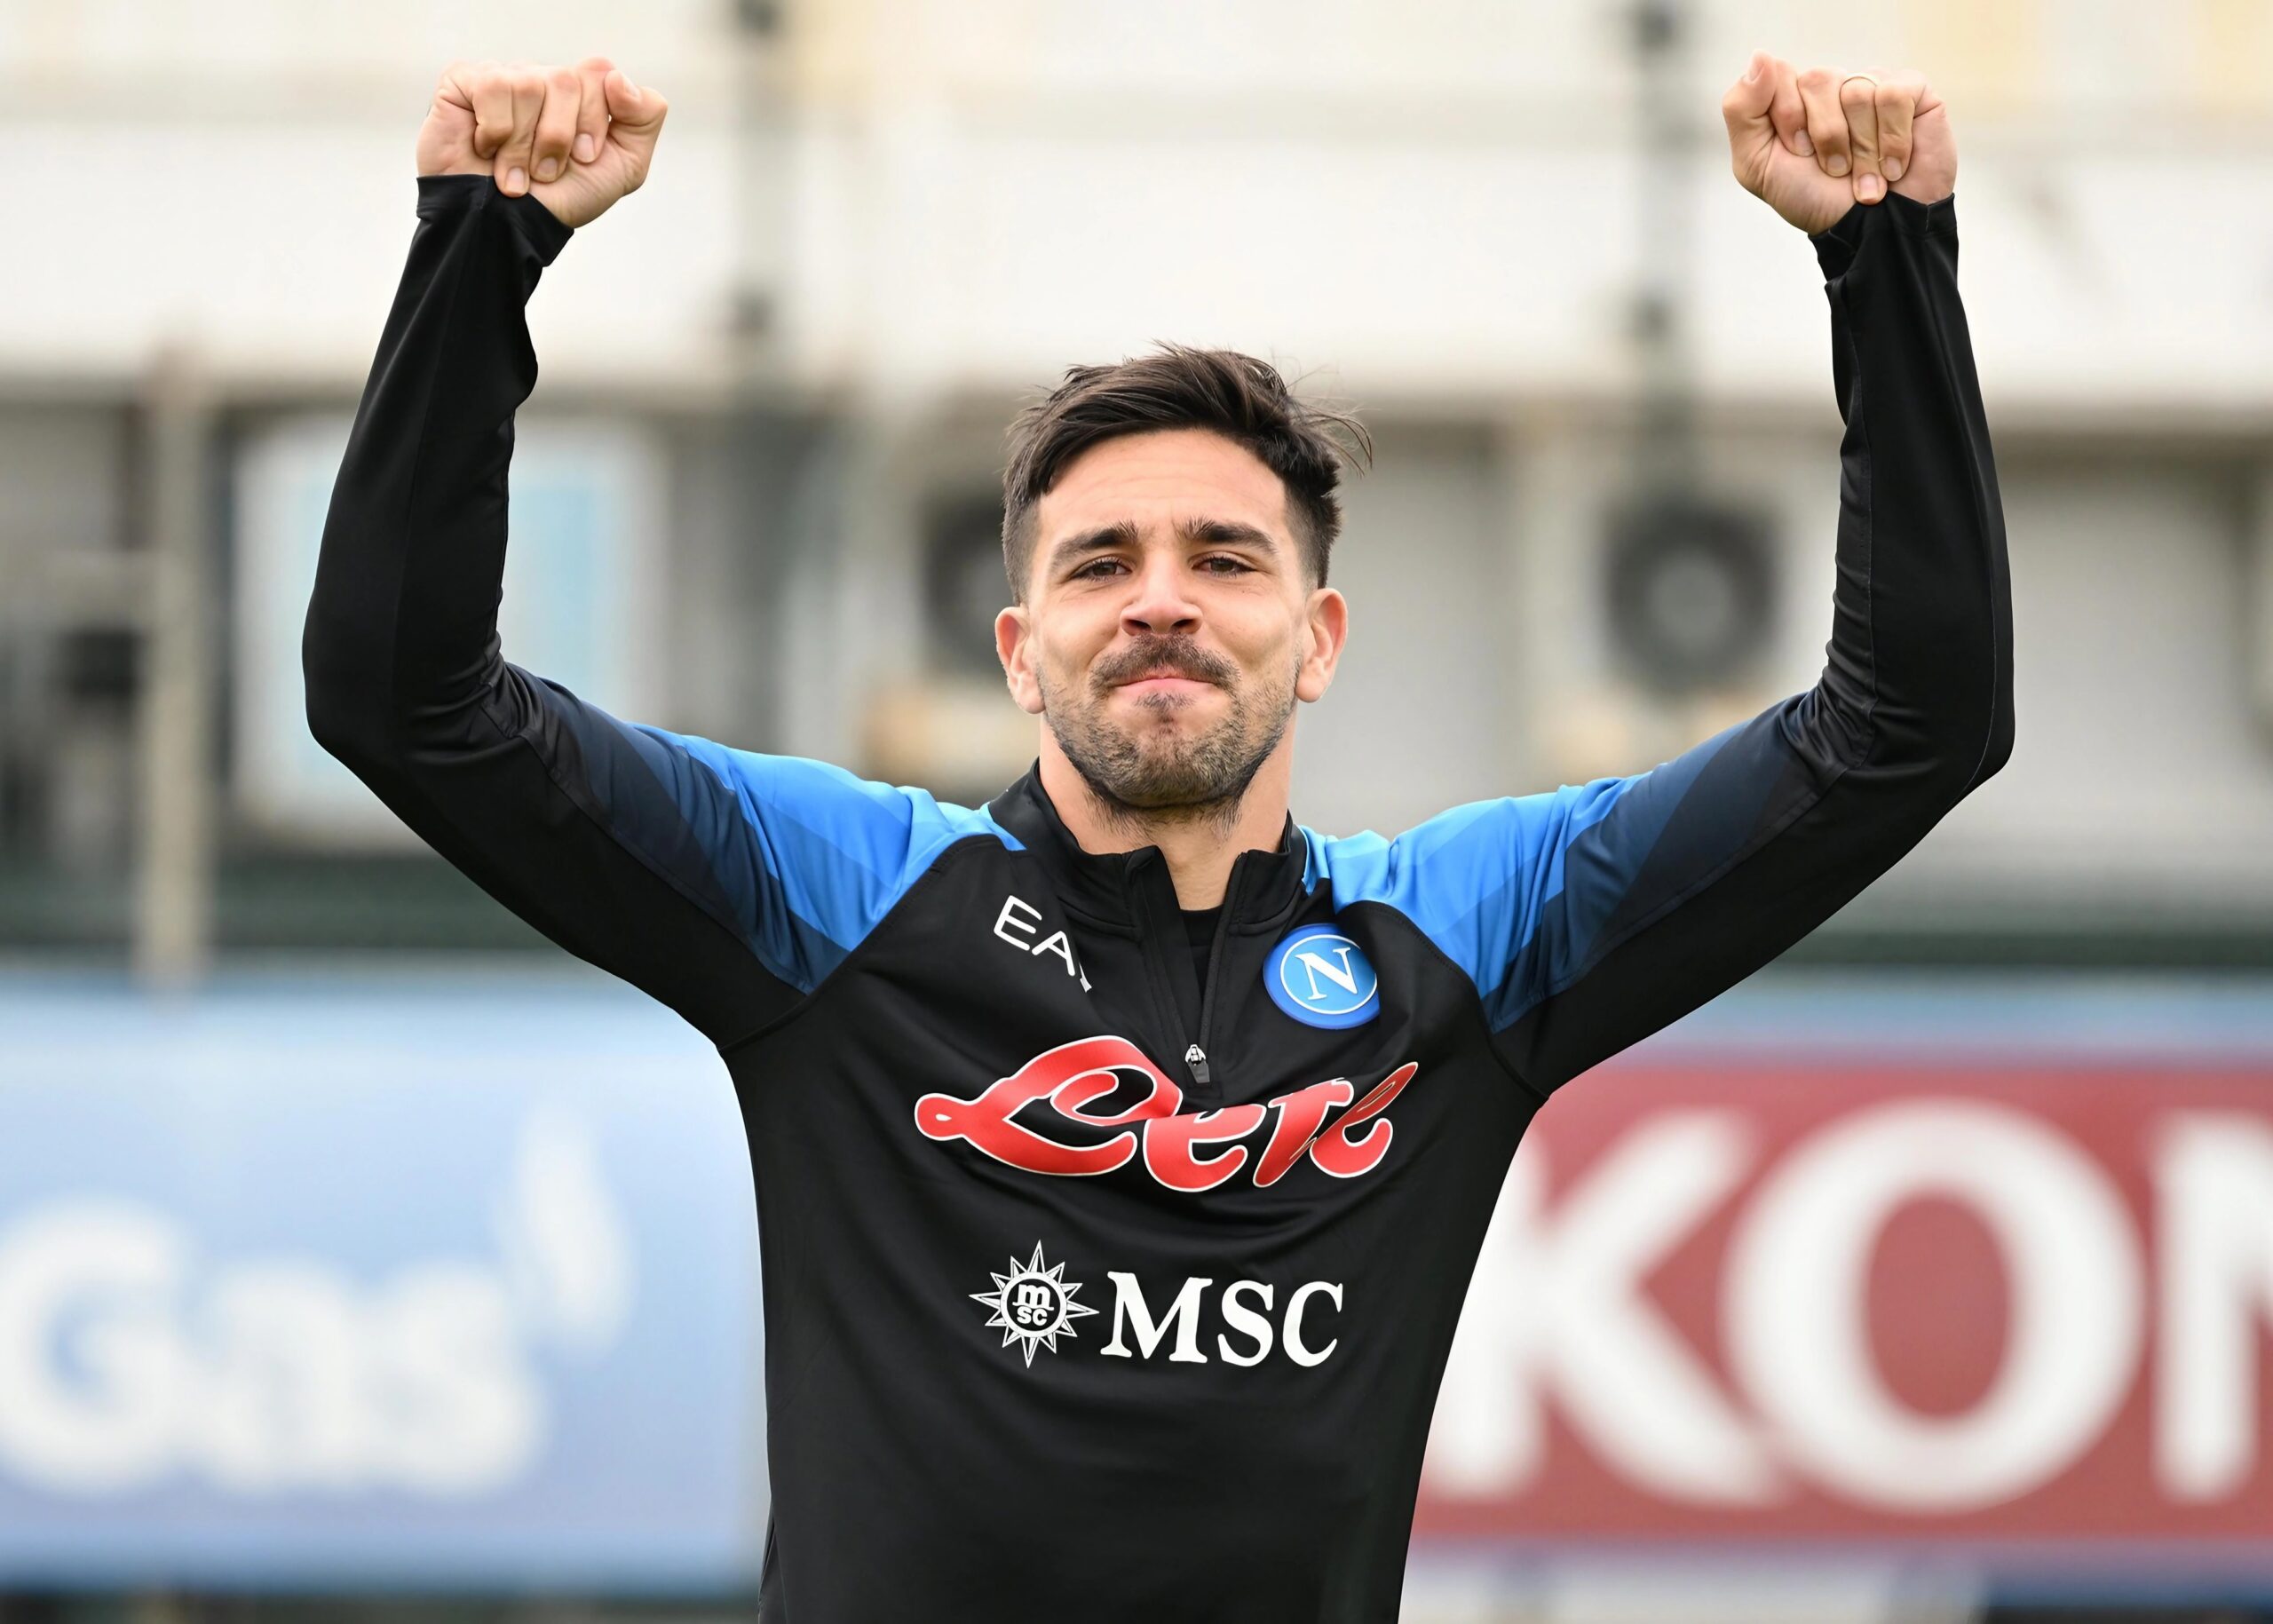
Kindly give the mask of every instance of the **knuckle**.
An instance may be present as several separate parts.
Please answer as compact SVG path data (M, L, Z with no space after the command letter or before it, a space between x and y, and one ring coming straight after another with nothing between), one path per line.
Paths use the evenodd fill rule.
M1867 79L1849 79L1840 87L1839 97L1842 106L1851 110L1870 107L1873 102L1874 88Z
M1830 71L1826 67L1817 67L1802 70L1797 76L1797 83L1804 90L1819 91L1828 87L1832 81Z

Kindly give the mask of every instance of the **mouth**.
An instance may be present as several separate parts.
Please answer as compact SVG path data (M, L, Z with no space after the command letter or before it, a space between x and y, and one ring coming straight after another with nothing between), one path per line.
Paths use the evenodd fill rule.
M1189 677L1172 669L1155 669L1114 685L1116 691L1138 697L1156 694L1186 696L1197 694L1216 685L1204 679Z

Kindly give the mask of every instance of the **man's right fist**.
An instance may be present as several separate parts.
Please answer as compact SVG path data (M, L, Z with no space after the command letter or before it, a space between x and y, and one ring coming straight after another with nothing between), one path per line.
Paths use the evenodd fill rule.
M444 70L417 140L418 174L488 174L509 195L532 192L563 223L574 228L587 224L645 181L669 106L658 92L637 86L606 58L593 56L571 67L457 62Z

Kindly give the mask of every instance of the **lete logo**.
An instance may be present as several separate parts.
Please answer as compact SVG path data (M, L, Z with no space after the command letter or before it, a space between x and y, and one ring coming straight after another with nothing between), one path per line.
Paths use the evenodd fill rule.
M942 1143L961 1139L996 1160L1026 1171L1055 1176L1095 1176L1116 1171L1141 1153L1145 1170L1168 1188L1195 1193L1221 1185L1248 1163L1251 1149L1243 1141L1275 1116L1251 1176L1258 1187L1273 1184L1305 1157L1331 1176L1348 1178L1369 1173L1383 1161L1393 1137L1393 1125L1378 1115L1415 1075L1418 1065L1407 1062L1358 1098L1349 1079L1335 1077L1260 1103L1181 1114L1182 1091L1132 1043L1123 1038L1099 1034L1044 1051L973 1099L927 1093L915 1106L915 1125L925 1137ZM1121 1088L1126 1075L1148 1088L1137 1103L1109 1114L1094 1108ZM1057 1121L1038 1129L1013 1120L1027 1107L1047 1101ZM1229 1145L1230 1148L1202 1155L1201 1145ZM1348 1106L1329 1128L1328 1113ZM1100 1139L1090 1130L1119 1129ZM1075 1132L1060 1137L1057 1123Z

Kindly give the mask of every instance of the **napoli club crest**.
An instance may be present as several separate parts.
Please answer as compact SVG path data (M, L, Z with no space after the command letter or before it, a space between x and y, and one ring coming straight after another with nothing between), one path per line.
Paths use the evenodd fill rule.
M1283 939L1268 956L1263 972L1267 991L1278 1007L1296 1020L1316 1027L1334 1029L1354 1027L1375 1018L1381 1009L1377 973L1356 942L1332 924L1314 924L1300 928Z

